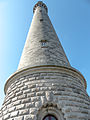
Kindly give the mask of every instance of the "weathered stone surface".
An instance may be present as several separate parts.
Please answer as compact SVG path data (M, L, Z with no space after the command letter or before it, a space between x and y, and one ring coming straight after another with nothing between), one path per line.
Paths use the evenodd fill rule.
M16 105L20 105L21 101L22 100L18 100L13 103L16 107Z
M45 96L42 96L41 98L42 104L46 103L46 101L47 101Z
M28 93L27 95L28 99L30 97L34 97L35 95L35 93Z
M13 112L16 108L15 106L12 107L8 109L9 112Z
M36 96L38 97L31 97L31 101L34 102L40 101L40 97Z
M19 98L16 97L12 98L12 102L16 101L16 100Z
M83 85L81 85L82 87L80 87L79 92L76 93L75 90L73 92L73 88L74 89L78 90L78 84L75 84L77 83L73 81L73 77L71 80L71 75L72 74L68 73L68 78L70 78L70 82L69 79L67 81L67 75L65 78L65 75L62 77L59 78L59 72L61 76L61 71L55 70L54 70L54 74L53 74L53 70L49 68L49 72L47 70L47 74L45 70L45 75L48 75L49 73L49 78L48 81L42 80L44 79L37 81L33 81L33 85L32 86L26 85L25 89L22 90L22 95L15 94L15 96L16 97L12 98L11 103L7 101L4 102L7 104L3 105L2 111L3 115L3 119L5 116L5 119L11 119L11 117L17 119L23 119L29 120L27 119L33 120L32 117L32 116L36 119L35 115L37 114L39 109L44 105L44 107L48 106L46 105L47 103L50 105L57 105L58 108L62 110L63 113L65 118L68 119L76 119L77 116L79 117L77 119L81 119L81 117L82 117L82 120L86 118L89 120L90 108L90 101L89 97L85 94L82 94L81 91L87 92L83 88ZM26 74L26 78L25 75L24 74L24 79L22 79L22 82L26 79L27 75ZM30 72L28 75L30 78L31 78L32 74ZM82 116L80 117L77 113L82 114L84 115ZM39 73L39 69L37 72L37 75L42 75L40 74ZM53 80L52 78L57 78L57 77L58 74L58 80L57 79ZM7 95L8 101L10 99L9 95ZM40 72L44 74L44 70L43 68L43 72ZM54 76L56 77L52 77L52 75L56 75ZM13 89L9 89L10 92ZM76 113L76 117L74 114L74 113ZM56 72L55 71L58 71L58 73ZM35 89L39 88L38 89L38 90ZM34 71L33 74L34 76ZM7 113L9 112L10 114ZM31 76L29 75L31 74ZM50 76L51 73L51 77ZM64 79L62 78L64 77ZM40 85L39 83L40 81ZM42 88L46 88L44 89ZM7 109L8 107L8 111ZM35 73L36 75L36 72ZM16 80L17 82L17 79ZM62 80L63 79L63 82ZM24 86L23 87L24 89ZM47 91L46 89L47 88ZM36 90L33 90L34 89ZM69 113L71 114L68 114Z
M3 115L5 115L9 112L8 111L7 109L3 111Z
M0 111L0 120L40 120L41 116L45 117L45 115L51 114L56 115L57 119L60 120L90 120L90 97L87 95L86 90L86 84L84 79L82 75L76 70L71 67L69 63L61 45L54 30L47 14L45 4L44 6L44 3L42 7L38 6L38 8L36 5L34 12L34 16L29 34L27 38L26 44L25 47L17 72L13 75L9 79L5 87L6 95L3 105ZM42 40L46 40L46 46L42 46ZM28 65L29 65L29 68L22 68ZM19 67L23 69L19 72ZM41 22L40 19L44 19Z
M27 115L23 118L25 118L25 120L32 120L32 119L31 115Z
M20 116L15 118L13 119L15 120L24 120L24 116Z
M28 34L28 35L25 46L24 47L24 48L21 59L19 64L18 69L29 66L30 67L34 66L47 65L56 65L61 66L59 65L67 66L71 67L70 66L69 62L61 45L59 40L53 27L48 16L45 12L46 11L41 12L39 11L43 8L38 7L35 11L31 26L31 28ZM46 46L43 47L42 44L42 40L46 40ZM36 79L40 79L41 78L42 80L42 76L40 77L39 75L39 78L37 77ZM45 21L40 22L40 19L42 19ZM43 22L43 26L42 24Z
M32 119L32 120L36 120L37 119L35 115L31 115Z
M4 116L4 120L11 118L10 117L10 113L9 113L5 115Z
M23 99L27 98L27 95L25 94L18 96L18 99Z
M23 104L28 103L32 100L29 98L25 98L27 99L23 99L22 102Z
M41 101L39 101L35 103L35 107L40 108L42 105Z
M17 117L19 112L20 111L14 111L13 113L12 111L10 117Z
M18 110L23 109L25 108L25 104L20 104L16 106L17 111Z
M46 97L47 101L53 101L53 93L52 92L46 91Z
M39 91L41 92L37 92L36 95L37 96L45 96L45 92L43 91Z
M24 109L19 111L19 115L25 115L29 114L29 110L28 109Z
M31 108L35 106L35 102L29 102L31 103L26 103L26 108Z

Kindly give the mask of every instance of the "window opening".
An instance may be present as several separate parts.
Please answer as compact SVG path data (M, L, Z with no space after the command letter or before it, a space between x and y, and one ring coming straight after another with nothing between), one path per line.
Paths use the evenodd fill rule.
M40 22L44 21L42 20L44 19L40 19Z
M47 40L42 40L40 41L43 48L44 46L45 48L47 41Z
M42 46L45 46L46 43L44 42L42 42Z
M58 119L54 116L52 115L48 115L46 116L45 116L43 120L56 120Z

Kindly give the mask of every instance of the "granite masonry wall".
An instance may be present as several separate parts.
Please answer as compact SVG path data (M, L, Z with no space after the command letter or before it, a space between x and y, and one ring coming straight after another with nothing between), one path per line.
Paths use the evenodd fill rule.
M43 65L55 65L62 66L60 65L65 66L70 66L69 62L67 58L60 42L54 29L52 24L46 11L43 7L38 6L35 11L34 14L30 28L28 34L23 51L21 57L19 64L18 69L23 69L25 67L31 67Z
M89 97L86 92L85 85L85 83L82 77L76 72L65 68L55 67L42 67L40 68L35 68L28 70L30 69L21 72L15 75L11 78L11 83L9 79L9 81L8 86L6 90L6 95L3 106L2 107L0 111L0 120L42 120L42 117L44 117L42 111L46 108L57 108L58 112L61 113L61 119L59 120L90 120L90 101ZM50 112L48 111L44 114L48 114Z

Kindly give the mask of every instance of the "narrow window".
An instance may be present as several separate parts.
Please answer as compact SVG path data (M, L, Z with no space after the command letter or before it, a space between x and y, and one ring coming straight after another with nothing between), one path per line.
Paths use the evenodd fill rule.
M46 43L44 42L42 42L42 46L45 46Z
M40 22L44 21L42 20L44 19L40 19Z
M47 40L42 40L40 41L42 46L42 47L46 47Z

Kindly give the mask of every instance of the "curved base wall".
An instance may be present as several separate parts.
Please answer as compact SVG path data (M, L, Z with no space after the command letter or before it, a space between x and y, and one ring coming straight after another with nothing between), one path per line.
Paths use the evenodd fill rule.
M53 67L37 67L39 68L34 68L30 69L20 72L11 78L12 83L9 83L6 93L6 96L2 107L0 113L0 120L44 120L42 119L46 116L44 115L52 114L59 120L90 120L90 103L89 96L87 95L85 87L83 78L77 72L70 70L65 69L67 68Z

